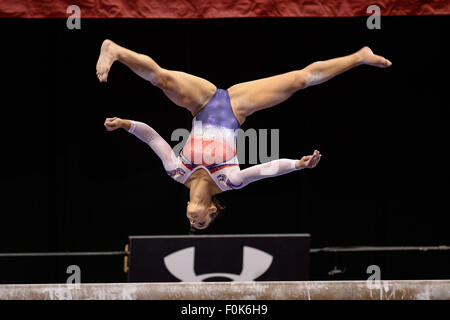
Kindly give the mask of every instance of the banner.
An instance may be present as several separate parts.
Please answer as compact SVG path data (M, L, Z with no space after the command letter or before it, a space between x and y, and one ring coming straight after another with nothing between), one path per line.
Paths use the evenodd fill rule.
M309 274L309 260L310 234L280 234L278 235L226 235L204 236L129 236L129 246L130 250L128 274L128 282L165 282L240 281L295 281L308 280Z
M68 6L77 5L80 9L82 18L157 18L180 19L225 18L276 17L345 17L368 16L367 8L371 5L378 5L382 16L433 15L450 15L450 1L446 0L385 0L372 2L360 0L321 0L317 1L299 0L295 1L283 0L173 0L166 1L158 0L137 0L133 1L125 0L2 0L0 4L0 18L67 18Z

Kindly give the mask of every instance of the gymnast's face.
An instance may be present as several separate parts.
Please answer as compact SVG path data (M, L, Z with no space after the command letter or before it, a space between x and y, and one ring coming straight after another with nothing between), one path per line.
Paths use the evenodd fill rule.
M192 226L197 229L204 229L208 227L211 221L211 214L217 211L217 209L213 203L211 202L209 206L187 202L187 212L186 214Z

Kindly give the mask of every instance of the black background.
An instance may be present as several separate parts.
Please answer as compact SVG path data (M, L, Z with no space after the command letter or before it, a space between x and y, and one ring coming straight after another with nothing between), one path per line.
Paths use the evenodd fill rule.
M450 244L447 220L449 211L448 126L448 43L449 20L447 16L382 17L382 30L367 30L365 18L158 20L121 19L101 20L81 19L81 30L68 30L64 19L1 19L2 105L0 190L1 194L0 252L81 251L122 250L129 235L188 234L188 222L184 212L189 190L167 177L159 160L147 146L126 132L106 132L103 126L104 118L115 116L147 122L167 140L175 128L190 128L191 114L169 101L162 92L118 63L113 66L106 84L97 83L95 68L102 41L107 38L135 51L149 55L165 68L183 71L205 78L224 90L234 84L302 68L312 62L349 54L365 45L394 62L389 70L361 66L326 83L300 91L284 103L250 116L242 128L280 128L280 158L298 158L317 149L324 155L317 168L253 183L242 190L226 192L221 197L229 210L207 233L218 234L311 233L312 247L362 245L431 245ZM83 273L82 282L105 282L124 281L121 257L98 258L0 258L0 283L65 282L65 268L70 264L80 264ZM316 265L312 259L312 279L324 278L333 265ZM433 277L449 277L447 256L439 262ZM421 255L412 263L417 270L430 267L428 257ZM397 269L406 270L412 265L400 265Z

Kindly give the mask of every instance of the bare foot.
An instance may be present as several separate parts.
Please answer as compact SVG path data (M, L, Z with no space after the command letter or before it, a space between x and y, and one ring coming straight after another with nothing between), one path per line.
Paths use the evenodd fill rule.
M97 72L97 76L100 82L107 82L108 73L112 64L117 60L116 49L116 45L112 41L107 39L103 41L101 48L100 56L99 56L96 68Z
M357 52L358 55L361 60L362 63L365 64L382 68L390 67L392 64L389 60L381 56L375 55L369 47L365 46Z

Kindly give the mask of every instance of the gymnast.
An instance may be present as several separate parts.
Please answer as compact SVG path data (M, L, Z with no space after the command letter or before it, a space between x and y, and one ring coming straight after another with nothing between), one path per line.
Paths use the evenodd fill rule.
M384 68L391 66L391 62L383 57L376 55L367 46L352 54L328 60L315 62L302 69L253 81L236 84L226 90L217 88L209 81L187 73L162 68L149 56L137 53L123 47L109 40L105 40L102 44L97 65L97 76L100 82L106 82L109 70L115 61L121 62L138 75L163 91L170 100L179 106L188 109L193 116L192 129L187 141L179 155L175 155L171 147L153 128L142 122L117 118L106 118L104 125L109 132L121 128L131 133L149 145L161 160L168 176L190 188L190 198L187 204L186 215L194 229L206 229L222 208L215 198L216 194L229 190L241 188L252 182L265 178L281 175L307 168L314 168L322 157L317 149L311 154L296 160L286 159L279 159L240 170L236 152L236 133L247 117L257 111L272 107L286 100L298 90L322 83L345 71L363 64Z

